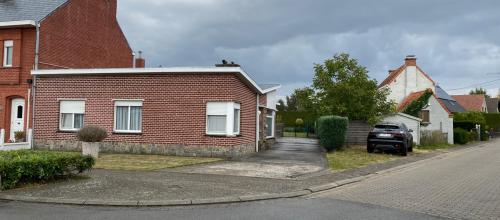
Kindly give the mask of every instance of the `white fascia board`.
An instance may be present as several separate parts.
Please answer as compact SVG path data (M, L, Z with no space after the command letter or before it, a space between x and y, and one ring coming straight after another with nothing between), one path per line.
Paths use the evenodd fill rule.
M408 118L414 120L421 122L422 120L422 119L415 117L414 116L399 112L398 111L397 115L401 115L400 116Z
M240 67L171 67L169 68L117 68L95 69L64 69L42 70L32 70L31 74L35 76L78 75L107 75L130 74L159 74L182 73L189 74L196 73L194 74L215 73L239 73L246 80L261 94L266 94L257 84L254 80L250 78L246 72ZM264 90L268 91L269 89Z
M16 21L0 22L0 27L11 27L28 26L36 26L36 22L32 20L23 20L21 21Z
M263 90L263 94L265 94L271 92L280 88L281 88L281 85L279 85Z

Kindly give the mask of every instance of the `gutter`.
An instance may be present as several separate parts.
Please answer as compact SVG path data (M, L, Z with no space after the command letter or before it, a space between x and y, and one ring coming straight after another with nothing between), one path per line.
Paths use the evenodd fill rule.
M31 26L35 26L38 24L35 21L31 20L22 20L20 21L16 21L0 22L0 28L3 27L24 27Z
M259 152L259 140L260 126L260 122L259 105L259 95L257 92L256 97L256 130L256 142L255 151L258 152Z
M31 114L32 120L32 129L31 142L30 140L31 145L31 149L34 149L34 145L35 115L35 110L36 104L35 106L36 92L36 80L37 76L35 75L34 75L32 80L32 88L30 93L31 97L31 101L34 103L30 106L32 106L32 110L33 114ZM36 30L36 37L35 52L35 56L34 69L35 71L39 69L39 58L40 38L40 22L37 22L35 26Z

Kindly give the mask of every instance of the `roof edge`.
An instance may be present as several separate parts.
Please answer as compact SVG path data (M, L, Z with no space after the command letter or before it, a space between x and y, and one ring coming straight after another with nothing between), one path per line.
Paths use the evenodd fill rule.
M281 87L281 85L269 88L265 90L261 89L255 81L240 67L169 67L167 68L117 68L95 69L72 69L32 70L30 75L37 76L48 76L81 75L110 75L127 74L153 74L182 73L186 74L191 73L237 73L241 75L259 94L264 94L277 89Z
M419 121L420 123L422 120L422 119L415 117L411 115L400 112L397 112L396 115L400 115L400 116L415 120Z
M18 21L14 21L0 22L0 27L20 27L31 26L35 27L36 25L36 21L32 20L22 20Z

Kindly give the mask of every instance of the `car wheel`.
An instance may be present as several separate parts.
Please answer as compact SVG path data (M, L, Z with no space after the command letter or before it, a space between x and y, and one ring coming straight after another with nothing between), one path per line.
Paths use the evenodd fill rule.
M411 142L409 143L408 152L413 152L413 142Z
M373 153L374 151L374 147L369 146L372 144L368 144L367 147L367 152L369 153Z
M408 150L407 146L405 143L400 150L400 155L403 156L407 156Z

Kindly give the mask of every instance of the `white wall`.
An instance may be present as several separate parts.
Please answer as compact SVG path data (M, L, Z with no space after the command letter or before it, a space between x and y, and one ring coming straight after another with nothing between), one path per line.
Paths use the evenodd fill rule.
M278 100L277 99L277 91L276 90L266 93L267 103L267 108L271 109L276 110L276 105Z
M425 126L421 126L421 130L426 130L431 131L438 130L444 133L448 133L448 144L454 144L453 137L453 118L449 116L449 114L433 95L429 99L429 105L423 110L429 110L429 118L430 124Z
M400 114L394 114L385 117L381 120L384 122L403 123L409 128L407 129L411 129L414 131L410 133L412 133L414 141L418 144L420 144L420 120L413 119L409 117L406 117Z
M390 95L388 97L389 100L394 100L398 104L402 102L405 97L414 92L422 91L427 89L431 89L435 92L435 87L432 82L432 81L428 79L425 75L414 66L407 66L403 71L398 77L396 77L395 81L391 82L388 86L391 91Z

